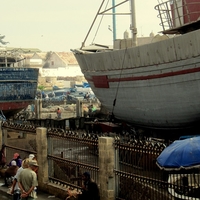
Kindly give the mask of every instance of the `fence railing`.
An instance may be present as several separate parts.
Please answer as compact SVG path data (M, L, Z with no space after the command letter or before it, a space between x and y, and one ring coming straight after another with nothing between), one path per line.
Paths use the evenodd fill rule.
M49 178L64 181L69 185L79 188L83 185L81 180L82 174L86 171L90 172L92 178L98 183L98 173L99 169L98 164L98 138L92 135L88 135L80 132L69 131L65 131L62 129L49 129L47 133L49 150L48 154L49 166Z
M36 156L40 167L38 177L40 186L52 183L57 188L61 190L60 195L65 195L67 187L72 187L80 191L82 183L81 176L83 172L88 171L100 187L101 200L108 200L121 199L128 200L141 199L156 200L154 199L164 200L177 198L182 199L189 199L196 200L200 198L200 177L199 169L191 170L184 170L173 172L167 172L159 169L156 164L157 158L165 147L164 143L145 140L133 139L130 134L130 139L119 134L113 133L104 133L98 134L88 133L84 130L66 130L58 128L50 128L38 127L33 130L33 127L29 132L27 128L15 129L14 124L4 123L2 125L1 143L6 144L6 153L8 160L12 159L13 153L18 152L24 158L33 152ZM47 186L41 188L47 190ZM65 186L65 192L63 192L63 186Z

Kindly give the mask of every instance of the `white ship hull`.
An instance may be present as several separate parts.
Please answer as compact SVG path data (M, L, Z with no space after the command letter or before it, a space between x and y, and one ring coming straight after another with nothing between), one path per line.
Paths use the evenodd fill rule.
M191 32L169 39L141 46L133 47L125 49L92 53L85 50L75 50L75 56L81 68L82 72L89 83L93 91L104 107L117 118L135 124L149 127L168 128L177 128L186 126L190 126L200 121L200 30ZM116 98L116 104L112 104Z

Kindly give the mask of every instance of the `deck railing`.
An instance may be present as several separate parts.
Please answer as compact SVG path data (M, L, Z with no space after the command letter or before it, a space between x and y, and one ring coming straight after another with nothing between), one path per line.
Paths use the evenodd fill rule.
M161 22L160 25L162 26L163 30L164 31L170 29L176 28L194 22L198 20L200 20L200 2L197 0L172 0L166 1L160 0L160 4L156 5L155 8L158 12L158 19L159 17Z

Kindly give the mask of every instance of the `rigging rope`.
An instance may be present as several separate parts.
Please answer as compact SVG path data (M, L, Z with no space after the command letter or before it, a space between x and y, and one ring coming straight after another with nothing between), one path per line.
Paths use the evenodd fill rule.
M125 59L127 51L127 49L126 47L124 54L122 65L122 67L120 73L119 79L116 92L115 97L115 99L113 101L112 116L114 116L114 114L113 114L116 103L117 98L120 84L120 79L122 75L123 67L124 67Z
M98 32L103 19L104 15L102 15L101 19L98 26L93 39L92 41L92 45L93 44ZM110 0L108 0L106 5L105 8L106 9L108 5L109 1Z
M82 50L82 49L85 45L85 43L87 39L94 24L101 9L103 5L105 0L103 0L99 9L92 23L92 25L91 25L89 30L83 42L82 43L80 50Z

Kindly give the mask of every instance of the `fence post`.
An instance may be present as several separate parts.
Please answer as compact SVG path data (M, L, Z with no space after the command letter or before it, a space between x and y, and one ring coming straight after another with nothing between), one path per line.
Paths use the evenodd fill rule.
M0 149L3 143L3 134L2 125L2 121L0 121L0 128L1 126L0 131Z
M82 101L78 99L77 101L76 99L76 117L82 117Z
M3 144L7 145L8 132L7 129L2 129L2 143L0 144Z
M42 99L37 99L35 102L35 116L38 120L39 119L41 118L42 106Z
M114 200L115 198L115 176L114 172L115 160L115 149L113 144L114 142L114 138L108 137L100 137L98 141L99 141L99 174L100 192L101 200Z
M36 140L37 158L39 167L38 174L38 182L39 188L43 189L47 188L45 187L48 182L48 164L47 151L48 147L47 142L47 129L42 127L40 127L36 129Z
M0 121L0 149L1 149L3 144L6 145L7 143L7 138L8 136L7 129L3 129L2 126L2 121ZM4 154L5 152L5 157L6 155L6 148Z

